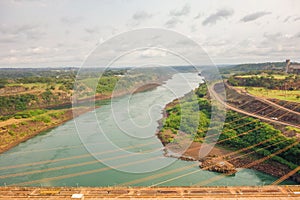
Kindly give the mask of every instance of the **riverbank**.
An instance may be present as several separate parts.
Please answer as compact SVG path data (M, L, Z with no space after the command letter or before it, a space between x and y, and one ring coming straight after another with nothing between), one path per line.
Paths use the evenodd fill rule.
M128 165L125 172L120 173L120 171L113 168L107 168L106 164L98 161L91 157L76 134L74 136L75 124L71 121L48 132L48 131L21 144L1 156L1 162L3 166L2 175L2 183L7 185L48 186L73 186L77 186L102 187L121 185L140 186L159 185L168 186L209 185L213 186L230 185L257 185L270 184L275 180L274 177L255 171L246 169L238 173L233 177L227 177L223 178L221 175L207 171L201 170L196 166L198 162L189 162L162 157L162 149L163 147L153 134L157 127L156 121L161 118L160 112L164 106L156 109L153 116L151 125L143 132L142 128L137 128L128 133L136 134L139 138L149 136L146 140L142 139L133 140L131 136L124 134L124 129L119 129L132 123L132 119L140 125L149 124L149 119L145 117L149 110L149 105L165 105L176 97L166 88L174 88L173 91L179 91L177 96L181 96L190 91L191 87L180 81L182 76L180 74L175 76L164 85L152 91L145 93L141 93L132 97L130 101L132 108L142 108L138 111L132 112L130 117L124 117L124 121L118 120L119 123L112 126L114 117L111 113L111 106L109 100L96 110L80 116L76 120L84 125L80 128L84 134L82 139L96 151L93 152L100 152L104 159L108 159L114 163L106 163L112 166ZM131 152L141 153L141 160L131 156L127 157L123 157L121 152L110 152L111 148L102 145L108 144L97 135L98 124L94 122L95 116L102 122L101 127L105 133L114 133L107 136L113 139L115 145L119 146L123 149L129 147ZM119 116L127 111L128 100L129 96L118 98L115 102L114 106L118 111ZM198 80L195 74L184 74L187 79L192 81L192 88L198 87ZM128 176L127 170L134 172L142 171L146 170L151 173L140 173L135 176ZM207 184L207 180L213 180L217 176L223 179ZM173 164L164 167L159 167L170 162ZM150 151L154 153L153 156L146 153ZM290 182L285 182L285 184L293 184Z
M70 108L66 108L54 110L49 110L44 114L35 117L24 119L16 119L12 118L8 120L0 122L0 153L5 152L21 143L26 141L32 138L41 133L61 125L70 120L76 117L85 113L93 110L93 108L87 107L81 106L83 107ZM125 95L148 91L154 89L163 83L154 83L156 84L150 83L152 84L146 84L136 89L131 90L112 94L108 94L104 95L100 94L95 95L95 97L91 98L80 99L77 103L82 103L94 101L98 101L111 99L113 95L113 97L120 97ZM70 107L72 106L71 102L66 104L58 105L55 107Z
M182 160L189 161L196 161L203 162L204 159L213 157L230 163L237 169L246 168L252 169L277 177L281 177L289 173L291 170L289 167L280 163L269 159L258 162L257 161L262 158L250 149L243 151L238 151L230 149L224 146L219 145L215 145L211 150L206 156L205 158L199 156L200 149L207 148L207 146L202 146L205 144L198 142L194 142L192 138L188 134L181 132L174 134L172 130L166 129L162 130L162 122L168 117L166 110L171 109L174 105L178 104L179 100L177 99L172 102L166 105L163 114L163 118L159 122L159 130L157 134L158 137L164 146L165 156L174 157ZM296 173L297 174L292 175L289 179L294 181L300 184L300 175Z
M287 166L277 162L270 160L265 161L267 162L261 162L256 164L252 164L261 158L254 156L250 156L243 153L237 153L233 150L228 149L221 146L214 146L206 157L212 157L219 158L232 164L236 169L240 169L245 168L252 169L271 175L277 177L281 177L285 175L292 170ZM199 152L201 148L202 144L198 142L192 142L190 146L185 150L181 149L180 144L169 144L165 145L165 156L175 157L182 160L187 161L201 161L204 159L199 157ZM290 179L300 184L300 175L296 174L292 176L291 175Z
M37 118L14 120L10 123L4 126L0 123L1 134L0 139L0 154L18 145L19 144L28 140L43 132L44 132L61 125L70 120L78 116L87 112L91 111L93 109L83 107L81 108L76 108L76 113L72 108L53 111L49 111L48 113L42 115ZM49 119L48 116L52 116Z

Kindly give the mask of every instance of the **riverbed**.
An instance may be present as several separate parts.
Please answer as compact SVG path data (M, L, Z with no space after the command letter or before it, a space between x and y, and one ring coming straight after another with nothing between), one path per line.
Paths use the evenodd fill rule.
M275 177L250 169L243 169L234 176L223 176L217 173L206 171L199 169L197 162L189 162L163 156L163 146L155 134L158 126L158 120L162 118L162 111L166 104L197 87L202 80L198 73L181 73L175 75L164 84L153 90L115 98L110 101L105 101L101 107L95 110L84 114L60 126L45 132L0 155L0 185L41 186L112 186L116 185L129 186L179 186L202 185L210 186L243 185L266 185L276 181ZM290 181L286 181L281 184L295 184Z

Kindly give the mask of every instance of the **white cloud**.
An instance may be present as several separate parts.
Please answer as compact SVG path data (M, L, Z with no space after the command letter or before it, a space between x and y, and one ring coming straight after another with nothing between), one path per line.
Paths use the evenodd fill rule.
M198 19L202 17L203 15L203 13L198 13L194 18L194 19Z
M84 18L80 16L75 16L77 17L71 16L65 16L61 18L61 22L67 25L71 25L81 23L79 22L83 21Z
M1 16L0 21L0 68L12 63L16 66L64 66L68 65L75 66L81 65L85 56L89 54L101 38L105 40L117 34L134 29L148 27L169 28L191 38L204 47L212 58L218 62L256 62L265 58L272 60L277 60L287 56L294 60L300 61L299 54L300 39L299 24L300 20L299 13L300 2L279 0L271 4L268 0L261 0L259 4L250 0L242 1L229 0L224 3L218 0L204 1L196 1L188 0L184 2L175 0L165 0L162 4L160 0L146 1L133 0L129 1L93 1L89 3L82 1L62 1L58 0L48 1L37 1L12 0L8 1L0 1ZM175 40L171 42L176 48L190 51L189 46ZM150 56L157 56L162 59L168 59L170 56L161 56L150 51L143 54L144 61ZM122 41L114 46L114 50L117 54L120 48L134 41ZM102 52L105 54L110 52Z
M300 17L297 17L293 20L296 21L300 20Z
M169 28L173 28L178 24L182 23L182 22L179 18L173 17L172 18L168 20L165 24L166 27Z
M287 16L283 21L284 23L289 21L289 19L293 16Z
M90 34L98 33L99 32L99 28L97 27L91 27L89 28L85 28L85 31Z
M10 51L8 51L12 54L15 54L19 52L19 50L15 49L10 49Z
M57 51L57 49L52 49L45 47L30 47L32 48L28 48L26 52L30 54L41 54L48 53L50 51Z
M191 9L189 4L185 4L182 8L178 10L178 9L171 10L170 13L171 16L178 16L176 17L188 15L190 13L190 9Z
M134 13L131 19L127 24L129 27L134 27L139 25L146 20L150 19L150 17L151 19L153 15L147 12L143 11L139 11L135 13Z
M141 51L140 56L143 57L151 58L154 57L165 57L167 54L165 51L153 49L146 49L148 50Z
M212 14L205 19L202 24L205 25L213 25L217 23L217 21L222 20L220 19L225 19L233 15L234 13L235 12L231 9L220 9L222 10L218 10L216 13Z
M249 14L245 16L241 19L241 21L246 22L254 21L264 16L271 14L271 12L259 11L261 12L257 12Z
M3 24L1 25L0 26L0 34L1 32L2 36L0 36L0 42L5 43L10 43L19 42L22 40L38 40L45 36L46 34L45 32L41 31L41 27L37 25L33 24L13 25L9 25Z
M26 33L31 33L39 27L36 25L31 24L17 25L10 26L5 24L2 24L0 27L0 32L4 34L15 35L23 33L23 34Z
M135 20L143 20L148 19L152 17L152 14L150 14L144 11L141 11L137 12L131 17Z

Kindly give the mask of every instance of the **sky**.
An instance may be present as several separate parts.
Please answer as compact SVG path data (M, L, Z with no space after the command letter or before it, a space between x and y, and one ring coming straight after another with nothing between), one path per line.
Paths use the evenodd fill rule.
M0 67L77 67L83 65L92 53L102 45L100 57L109 57L112 50L114 56L119 56L118 53L126 51L116 51L128 43L137 44L134 36L130 35L130 42L125 38L121 43L116 42L106 43L121 35L138 29L151 28L174 32L186 38L185 42L179 42L180 38L169 36L164 39L173 44L174 50L180 52L183 56L187 53L193 51L186 40L192 40L200 46L214 64L220 64L253 63L275 61L283 61L288 58L294 61L300 62L300 1L296 0L225 0L193 0L189 1L177 0L47 0L0 0ZM181 63L165 52L153 49L139 52L120 60L118 64L123 65L147 64L149 57L156 57L158 62L164 59L163 64L179 64ZM107 49L103 47L103 43L111 45ZM159 47L165 48L163 41ZM202 64L207 64L204 60Z

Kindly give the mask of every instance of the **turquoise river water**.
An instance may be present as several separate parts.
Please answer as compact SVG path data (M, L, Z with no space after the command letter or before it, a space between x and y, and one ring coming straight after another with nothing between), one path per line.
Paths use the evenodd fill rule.
M112 186L116 185L131 186L178 186L201 185L211 186L236 185L266 185L271 183L277 178L251 169L243 169L234 176L220 176L220 174L199 169L196 162L189 162L163 156L163 146L155 135L158 125L158 121L162 116L162 110L167 103L197 87L202 78L195 73L174 74L175 75L163 85L153 90L121 97L104 102L102 106L94 111L83 114L77 118L33 138L0 155L0 185L40 186ZM290 181L286 181L281 184L295 184Z

